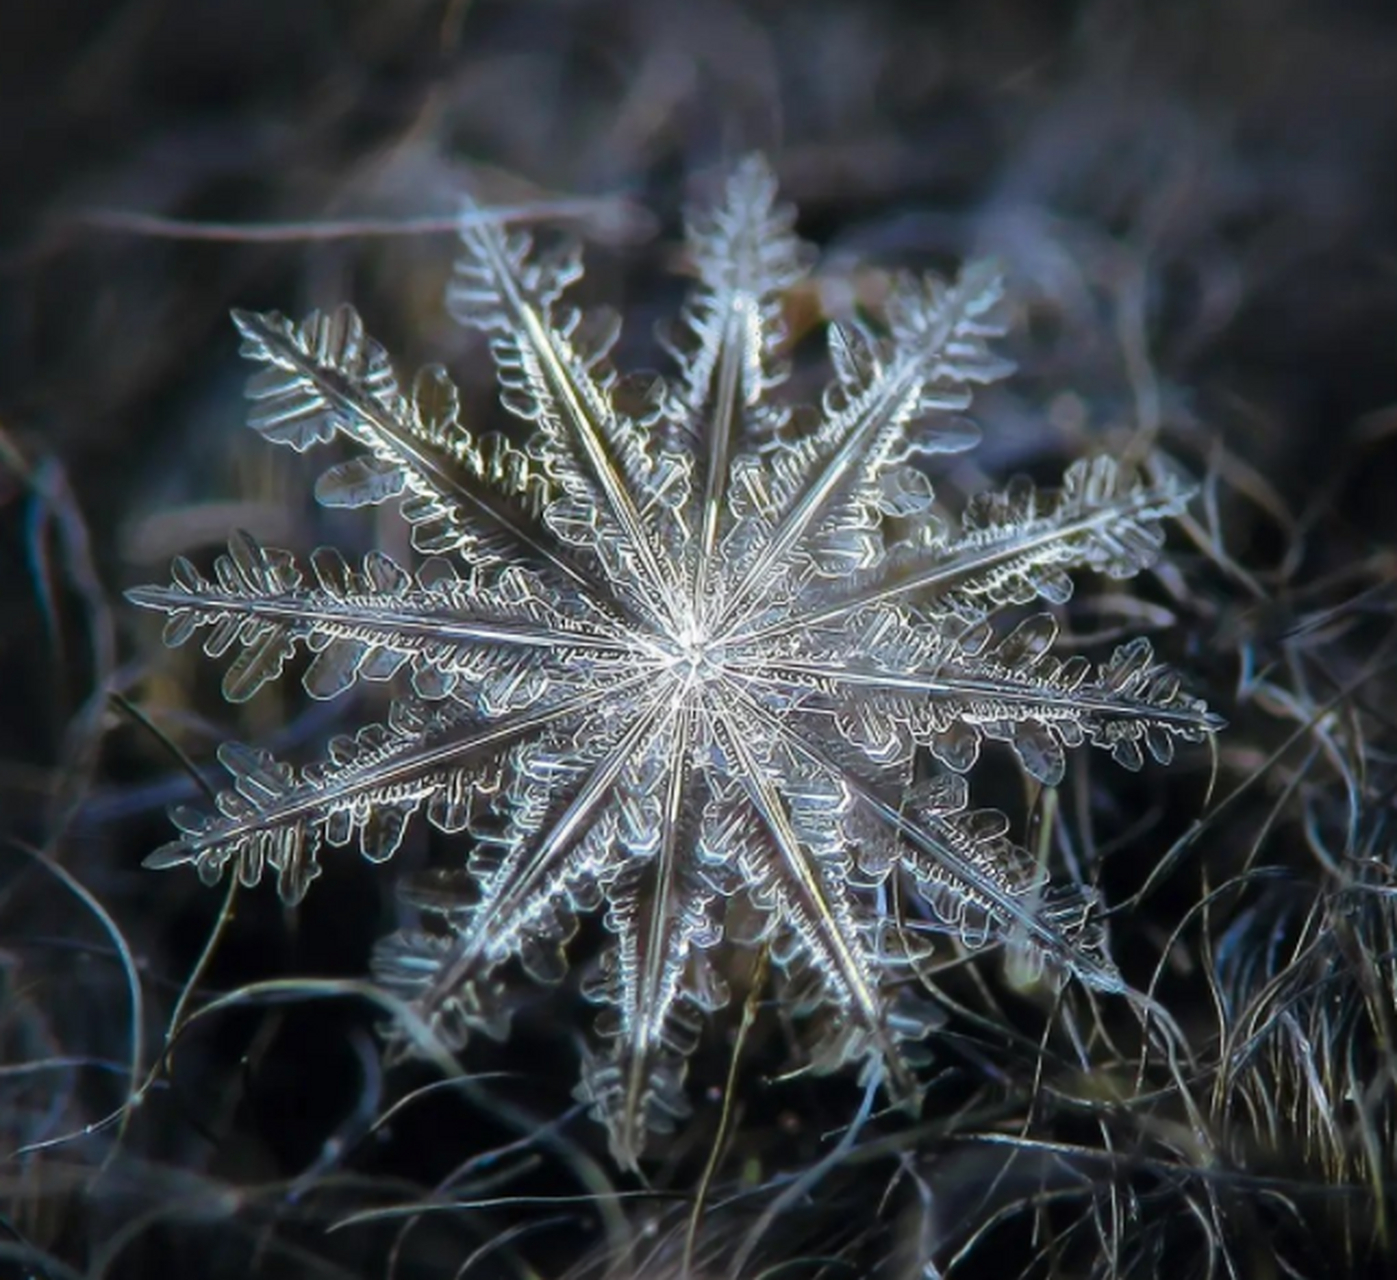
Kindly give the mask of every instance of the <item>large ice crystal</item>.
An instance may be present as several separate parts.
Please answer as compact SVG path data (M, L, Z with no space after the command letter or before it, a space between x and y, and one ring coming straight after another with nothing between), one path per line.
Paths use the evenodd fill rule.
M391 858L416 813L459 840L460 863L404 887L421 923L380 945L376 973L454 1047L476 1030L505 1035L504 968L515 959L541 981L558 978L579 913L601 912L609 943L586 990L603 1007L580 1087L626 1165L685 1112L684 1067L706 1017L727 995L713 958L733 919L761 920L776 967L830 1013L818 1063L863 1062L897 1097L915 1096L914 1046L937 1021L908 964L930 932L952 931L970 946L1002 941L1048 973L1119 990L1090 889L1048 882L1041 863L1010 840L1001 814L970 807L965 780L986 738L1010 743L1028 774L1049 787L1062 779L1065 750L1089 742L1131 769L1205 737L1217 723L1137 639L1100 664L1054 654L1054 619L1025 605L1065 602L1079 567L1124 579L1151 564L1188 493L1174 480L1144 481L1106 456L1073 464L1051 493L1020 483L975 498L956 524L933 499L927 459L972 448L971 389L1010 372L988 343L1003 332L1001 282L989 266L971 265L955 280L901 278L878 320L831 328L833 378L814 426L800 427L774 396L783 380L783 297L804 275L806 258L765 162L751 158L734 169L717 206L692 215L687 240L698 283L684 312L678 376L646 397L623 396L606 358L616 327L562 303L581 266L575 252L539 256L527 235L469 216L447 305L458 320L487 334L508 410L529 425L512 437L467 428L446 373L429 367L404 388L352 309L302 320L239 313L256 431L299 452L341 437L360 451L320 477L320 502L349 508L396 500L423 560L409 568L375 551L356 565L323 548L306 565L237 534L209 579L180 558L170 585L133 590L135 603L166 612L168 644L200 634L208 656L234 655L223 692L238 702L278 675L299 646L313 655L303 681L312 698L333 698L362 679L401 681L387 721L330 742L323 760L296 770L256 748L228 744L219 754L233 781L213 812L177 809L178 838L148 859L158 868L190 863L211 883L229 871L251 886L272 868L284 900L297 903L318 873L322 849L355 843L375 863Z

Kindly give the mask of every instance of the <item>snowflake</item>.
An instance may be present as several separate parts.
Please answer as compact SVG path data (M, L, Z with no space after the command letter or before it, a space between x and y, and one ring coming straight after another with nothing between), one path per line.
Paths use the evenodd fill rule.
M1100 665L1051 653L1057 627L1046 612L1006 625L1000 615L1038 599L1062 605L1077 567L1126 578L1150 564L1189 494L1175 479L1142 480L1106 456L1075 463L1052 493L1021 483L973 499L957 525L936 504L922 459L972 448L971 389L1010 372L986 341L1003 333L1001 282L989 266L895 283L879 321L831 327L832 380L814 425L803 426L771 397L784 378L782 298L804 276L807 259L765 163L753 157L732 171L718 205L690 216L687 245L698 283L684 312L678 378L635 396L605 362L616 327L559 302L581 270L574 249L547 256L469 207L448 305L456 319L487 334L507 409L530 426L526 438L474 433L459 421L457 392L441 368L427 367L406 391L352 309L305 319L235 313L253 375L251 424L265 439L300 451L341 437L364 451L321 475L315 494L328 507L359 507L396 498L423 560L411 570L375 550L357 566L322 547L304 572L290 555L236 534L209 579L180 557L169 586L133 590L134 603L165 612L170 646L201 632L210 658L237 651L222 688L229 701L247 700L304 646L306 692L326 700L365 680L406 679L384 722L330 741L324 760L298 769L242 744L218 752L233 781L213 812L176 808L179 837L146 860L157 868L189 863L211 884L230 870L249 887L272 867L283 900L297 904L318 873L321 848L355 843L373 863L391 858L419 810L440 832L463 835L460 865L416 878L403 892L418 921L379 946L375 973L453 1049L473 1033L506 1034L505 967L514 959L541 981L557 980L580 913L601 913L608 943L585 990L603 1008L579 1088L626 1166L686 1112L684 1069L707 1014L726 1001L715 950L726 936L760 940L804 1007L827 1013L815 1066L862 1062L898 1098L916 1098L917 1045L939 1020L913 979L934 933L952 931L967 947L1006 942L1035 971L1119 992L1092 890L1048 883L1041 862L1010 841L1002 814L969 807L965 780L986 738L1008 742L1034 780L1058 784L1067 748L1091 742L1131 770L1206 737L1218 723L1137 638Z

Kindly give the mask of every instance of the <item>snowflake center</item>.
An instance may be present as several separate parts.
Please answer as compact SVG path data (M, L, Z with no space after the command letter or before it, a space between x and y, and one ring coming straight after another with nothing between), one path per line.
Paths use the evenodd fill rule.
M721 674L721 645L715 643L714 638L696 618L690 617L683 622L674 635L663 646L672 668L687 687L692 687L711 682Z

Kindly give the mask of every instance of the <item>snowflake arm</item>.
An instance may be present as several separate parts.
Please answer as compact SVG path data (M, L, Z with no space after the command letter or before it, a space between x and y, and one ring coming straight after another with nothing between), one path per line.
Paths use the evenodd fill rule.
M887 1023L888 1006L880 994L877 964L856 921L857 909L838 875L830 876L812 854L809 826L820 826L822 804L830 799L827 793L803 797L804 815L777 791L771 768L760 765L745 742L742 725L729 735L728 746L734 755L748 800L767 832L772 861L753 876L758 892L770 899L773 915L795 934L810 964L821 976L829 1000L854 1021L870 1041L874 1058L886 1065L892 1090L901 1098L916 1094L912 1074ZM797 826L807 826L805 840Z
M1124 989L1118 970L1104 950L1104 933L1095 915L1095 893L1078 885L1046 887L1046 876L1031 855L1005 838L1008 822L997 810L968 810L964 780L948 774L908 794L915 818L878 795L866 782L842 767L809 737L787 729L785 735L792 748L842 787L846 793L901 837L904 851L900 861L914 877L924 898L972 950L990 941L1006 942L1025 952L1037 970L1072 975L1097 990L1118 992Z
M630 845L621 828L634 830L635 772L666 723L658 693L642 693L640 706L626 711L626 689L613 705L615 723L590 721L585 741L573 732L520 744L509 763L511 782L504 798L509 811L503 830L483 837L495 856L472 861L477 897L467 908L449 903L450 942L434 949L431 971L422 973L413 997L427 1023L437 1025L468 1003L461 996L515 954L533 975L544 980L558 980L566 968L561 948L572 932L558 924L557 906L594 898L593 888L606 883Z
M511 566L485 584L475 575L462 579L447 561L433 559L412 575L381 552L369 552L357 571L333 548L320 548L311 559L316 586L308 586L290 553L261 546L246 532L232 536L227 554L217 557L213 582L182 557L176 559L170 585L133 588L127 595L134 604L167 613L166 644L175 648L204 630L204 653L218 658L236 646L241 650L225 676L222 693L229 702L244 702L277 676L302 643L317 657L303 675L303 686L314 699L334 698L360 678L384 681L406 668L420 697L443 698L464 682L488 705L491 689L531 678L564 678L586 662L616 663L633 649L607 617L595 611L579 613L574 604L543 594L536 576Z
M216 883L231 865L244 885L258 884L266 865L277 871L279 892L289 905L298 902L319 872L318 853L323 843L346 846L358 832L361 853L372 862L386 861L397 851L410 818L426 803L430 822L447 833L459 833L470 824L475 792L492 792L499 784L490 763L514 740L539 735L555 725L577 719L596 698L590 691L542 707L503 714L493 723L480 724L459 699L433 704L403 699L394 703L388 721L332 740L325 761L295 771L263 750L227 743L218 756L233 778L233 787L220 793L214 814L179 805L171 815L182 837L152 852L145 864L158 869L192 863L206 883Z
M1223 723L1202 702L1183 691L1176 673L1154 662L1152 646L1142 637L1122 646L1093 672L1085 658L1060 659L1050 652L1058 630L1051 614L1029 617L991 647L984 624L954 639L933 634L911 651L919 660L912 664L881 667L847 658L850 651L878 654L876 636L884 619L874 617L865 628L853 628L822 658L773 659L770 669L753 676L754 685L785 690L804 685L827 696L844 740L859 746L872 758L902 759L910 755L909 737L929 747L942 764L962 774L974 766L985 737L1010 742L1026 772L1044 785L1057 786L1065 770L1065 751L1087 742L1111 751L1118 763L1133 771L1141 767L1145 749L1161 765L1172 761L1175 741L1201 742ZM903 651L889 657L906 657L909 627L899 619Z
M630 861L606 887L606 923L615 940L606 949L587 994L605 1009L596 1022L605 1047L587 1055L579 1095L610 1130L613 1155L622 1166L634 1169L651 1133L668 1132L690 1109L682 1091L686 1060L697 1044L705 1015L726 1001L726 989L708 963L708 953L722 938L718 892L685 854L695 834L685 803L695 787L690 762L698 713L686 707L673 718L663 769L652 770L652 782L634 795L627 820Z
M952 615L963 622L979 621L1003 606L1026 604L1036 599L1063 605L1072 595L1070 571L1087 568L1123 580L1153 565L1163 544L1163 521L1182 514L1194 490L1169 476L1147 486L1114 459L1105 455L1071 464L1058 491L1043 492L1021 478L1002 491L977 495L967 507L958 536L930 513L931 487L923 485L916 507L898 512L914 524L913 536L888 548L873 570L852 574L850 589L835 589L816 607L757 616L758 630L736 626L728 637L731 642L768 641L790 630L835 622L882 602L907 601L929 612Z
M967 268L955 285L902 280L889 304L891 338L882 341L852 329L835 337L831 347L840 376L825 398L826 420L814 433L788 448L765 480L753 459L739 459L739 473L752 487L751 518L761 522L755 552L743 566L725 616L767 591L795 556L829 579L877 564L882 546L868 508L883 471L912 450L922 453L962 452L976 444L979 432L962 420L926 419L970 404L970 387L1004 377L1013 366L990 353L986 339L1005 332L997 311L1003 293L1001 280L986 263Z
M689 254L700 280L682 316L693 350L675 353L680 363L680 387L667 411L671 422L694 439L705 442L697 542L693 551L694 598L706 599L711 589L719 533L725 521L732 460L742 444L773 436L787 417L771 401L768 394L785 380L787 371L781 350L786 335L781 313L782 295L806 275L803 247L791 231L792 210L776 203L776 179L763 159L749 156L729 178L722 202L712 211L694 211L687 223Z
M640 612L651 615L657 601L673 598L673 569L661 559L634 493L664 497L654 488L657 478L642 428L615 408L610 394L613 378L604 361L616 334L612 323L586 329L581 312L554 308L564 289L582 274L577 247L570 243L551 258L534 258L531 237L469 216L476 208L468 204L462 226L463 253L447 298L456 320L488 334L507 409L538 428L537 447L548 471L563 489L567 500L550 507L549 521L562 539L595 551L614 583Z
M539 526L539 514L553 497L550 482L522 451L497 434L476 439L459 421L457 391L443 369L430 365L419 373L408 396L401 391L386 352L366 334L357 311L345 305L329 316L314 311L298 325L276 313L233 312L244 341L241 354L266 366L250 378L246 394L255 404L248 423L270 442L288 445L300 453L341 433L369 450L368 455L331 467L318 481L315 494L322 505L356 507L401 497L400 513L413 528L413 545L424 554L456 552L474 566L495 566L521 547L581 587L589 583Z

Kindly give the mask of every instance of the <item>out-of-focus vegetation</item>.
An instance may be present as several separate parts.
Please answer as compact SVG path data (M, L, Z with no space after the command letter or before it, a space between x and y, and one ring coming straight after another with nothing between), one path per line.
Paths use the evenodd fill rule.
M0 1276L730 1276L1315 1276L1380 1274L1397 1251L1392 1195L1397 1127L1397 836L1393 824L1397 688L1397 12L1375 0L1182 0L1178 3L789 4L703 0L300 0L11 0L0 12L0 879ZM851 1081L792 1074L794 1041L749 974L690 1078L699 1114L641 1182L619 1177L570 1094L581 1018L569 988L524 1011L509 1043L471 1049L458 1076L381 1064L366 959L395 912L389 881L345 859L293 918L265 892L227 898L139 868L220 739L251 736L293 757L337 730L343 711L272 693L234 710L197 654L169 653L119 594L182 550L207 558L234 526L275 545L366 547L395 532L314 507L304 470L246 432L230 305L300 312L352 299L402 364L449 362L475 422L497 414L488 356L442 308L460 190L589 240L588 295L626 310L622 365L662 364L650 322L672 312L683 283L677 212L693 185L753 147L768 153L821 256L815 286L789 301L798 334L879 294L886 268L996 254L1012 282L1022 375L983 409L986 445L947 482L966 491L1017 469L1048 476L1097 442L1126 453L1157 444L1206 483L1164 571L1135 590L1085 590L1070 619L1082 640L1144 630L1229 720L1213 776L1174 769L1127 781L1080 760L1056 797L1022 797L1007 759L1001 787L1022 828L1101 884L1126 977L1160 1002L1156 1025L1072 989L1054 1006L1026 996L994 960L929 974L949 1011L920 1122L885 1114ZM821 373L796 345L796 390L814 400Z

